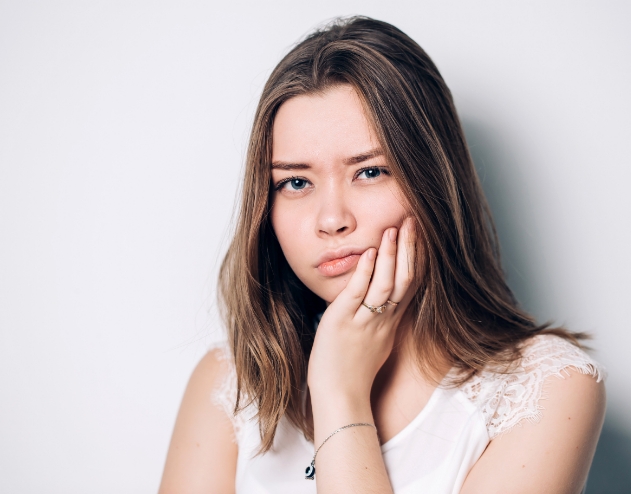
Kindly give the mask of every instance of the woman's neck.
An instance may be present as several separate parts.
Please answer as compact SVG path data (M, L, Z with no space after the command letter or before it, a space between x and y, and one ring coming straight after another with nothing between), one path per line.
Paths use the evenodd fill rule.
M417 349L417 343L413 340L412 321L399 325L391 354L378 373L373 384L371 395L371 402L375 421L382 442L386 442L399 432L417 416L425 406L439 383L451 367L445 358L426 366L419 365Z

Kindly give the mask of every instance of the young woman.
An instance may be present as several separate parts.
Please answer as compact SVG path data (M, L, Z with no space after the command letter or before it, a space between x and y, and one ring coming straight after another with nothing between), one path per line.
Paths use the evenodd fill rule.
M603 420L605 400L601 369L578 346L583 335L539 325L519 308L501 272L496 235L449 91L432 61L416 43L392 25L366 18L352 18L316 32L295 47L274 70L265 87L256 114L249 147L240 214L235 235L220 274L221 302L228 333L228 346L210 351L193 373L179 413L162 480L161 493L459 493L578 493L583 489Z

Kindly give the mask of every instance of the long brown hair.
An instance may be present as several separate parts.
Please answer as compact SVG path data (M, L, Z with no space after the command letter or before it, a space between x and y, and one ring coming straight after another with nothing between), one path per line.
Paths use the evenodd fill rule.
M247 155L240 210L235 234L220 271L220 301L236 368L239 395L234 412L252 403L257 409L263 452L271 448L277 426L283 414L309 437L313 434L307 423L301 397L306 375L307 362L314 336L314 317L324 310L324 302L305 287L288 266L270 224L272 127L279 107L291 97L322 91L339 84L349 84L356 90L375 129L392 172L407 199L418 226L425 272L409 309L413 315L413 333L420 369L430 370L438 353L461 371L462 382L490 363L506 364L518 358L520 343L541 332L557 334L575 342L584 335L539 325L520 308L505 281L501 266L496 232L470 156L450 92L433 62L414 40L390 24L364 17L356 17L337 21L305 38L284 57L267 80L256 112Z

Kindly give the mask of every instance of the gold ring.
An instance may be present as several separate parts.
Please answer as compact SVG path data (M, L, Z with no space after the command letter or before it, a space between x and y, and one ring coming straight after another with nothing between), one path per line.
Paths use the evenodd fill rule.
M368 305L363 302L361 304L365 307L369 309L372 313L375 313L382 314L385 310L387 306L385 304L378 306L376 306Z
M397 306L399 303L394 302L388 299L386 302L386 303L391 305L393 306Z

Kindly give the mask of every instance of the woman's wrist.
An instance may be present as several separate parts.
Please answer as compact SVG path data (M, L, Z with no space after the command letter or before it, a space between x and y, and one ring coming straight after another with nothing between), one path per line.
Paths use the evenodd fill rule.
M309 387L310 399L314 413L321 408L323 413L332 413L336 410L344 410L350 413L366 413L366 411L371 413L370 390L354 389L351 390L338 387L331 386L322 388L316 387Z
M369 397L350 396L343 394L330 394L322 396L311 396L311 402L314 424L314 438L316 443L320 442L329 434L336 429L352 423L369 423L374 424L374 420Z
M324 378L309 380L308 385L312 401L320 401L320 397L325 404L332 400L339 402L346 403L350 406L362 406L370 402L370 397L372 385L374 378L370 379L365 375L359 375L360 379L342 379L331 376Z

